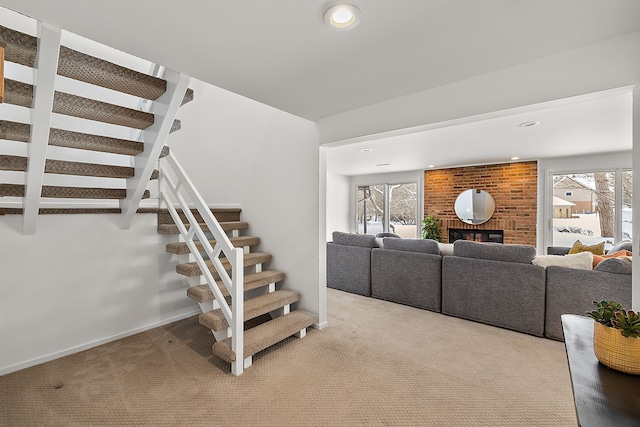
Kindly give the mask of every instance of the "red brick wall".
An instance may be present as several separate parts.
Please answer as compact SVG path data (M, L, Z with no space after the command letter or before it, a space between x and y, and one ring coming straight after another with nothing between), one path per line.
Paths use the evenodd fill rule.
M526 244L536 246L537 182L537 162L526 162L424 171L424 215L432 215L439 219L442 241L448 242L448 228L504 230L504 243ZM494 216L487 222L480 225L471 225L458 220L454 210L454 204L457 197L461 192L468 189L476 189L485 190L493 196L496 206Z

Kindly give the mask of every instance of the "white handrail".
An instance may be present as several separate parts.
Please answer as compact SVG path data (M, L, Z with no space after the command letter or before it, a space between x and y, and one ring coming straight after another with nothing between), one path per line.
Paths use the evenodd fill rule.
M235 354L235 360L232 364L232 373L240 376L244 367L243 344L243 332L244 326L243 311L244 295L243 277L244 273L243 258L243 249L234 247L227 235L173 154L169 153L166 157L160 160L160 200L167 208L179 230L221 309L231 329L232 350ZM230 306L226 301L205 260L197 246L195 239L201 243L206 254L232 298ZM192 208L196 208L217 243L212 247L206 234L191 211ZM231 276L225 269L220 260L221 255L225 255L231 266ZM184 224L177 211L176 206L180 207L188 222L189 228Z

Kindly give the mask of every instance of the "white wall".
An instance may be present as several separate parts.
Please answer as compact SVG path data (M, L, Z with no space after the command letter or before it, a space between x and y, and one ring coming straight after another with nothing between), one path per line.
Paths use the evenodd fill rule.
M299 307L318 314L322 325L326 320L324 301L319 290L325 283L320 283L319 270L324 268L324 257L321 257L320 236L324 234L324 221L320 221L320 164L318 136L315 124L251 100L194 79L189 86L195 90L195 99L180 110L179 117L182 121L182 130L169 138L169 145L207 202L216 205L238 205L243 209L241 219L250 223L250 229L245 233L260 237L263 241L257 249L274 255L269 267L286 272L285 288L298 290L303 296Z
M156 216L151 214L137 215L130 230L119 229L119 215L39 215L36 235L22 235L22 217L18 215L0 216L0 268L2 275L0 282L0 335L2 342L0 353L0 375L62 356L146 329L183 318L199 312L198 304L186 297L186 288L180 276L175 273L176 258L164 251L169 239L156 233Z
M354 227L351 213L352 209L351 188L350 177L342 175L327 173L326 210L326 241L332 241L332 231L352 232Z

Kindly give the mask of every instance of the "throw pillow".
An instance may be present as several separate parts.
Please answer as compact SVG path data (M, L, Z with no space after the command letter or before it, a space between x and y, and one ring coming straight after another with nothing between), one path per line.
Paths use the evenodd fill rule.
M550 266L557 266L569 268L588 270L592 270L593 256L592 252L581 252L574 254L569 254L564 256L552 255L538 255L533 258L532 264L546 268Z
M632 274L632 263L629 257L623 256L624 257L609 258L604 260L597 265L594 269L595 271L599 271L620 274Z
M619 251L600 256L601 255L594 255L593 260L593 266L594 268L600 263L604 260L609 258L626 257L632 256L632 252L631 252L627 250L619 250Z
M628 239L626 239L620 241L613 246L613 247L609 249L608 253L613 253L622 250L632 251L632 241Z
M592 253L595 255L605 255L604 246L604 241L597 244L591 245L583 245L578 239L573 245L567 254L574 254L587 251Z

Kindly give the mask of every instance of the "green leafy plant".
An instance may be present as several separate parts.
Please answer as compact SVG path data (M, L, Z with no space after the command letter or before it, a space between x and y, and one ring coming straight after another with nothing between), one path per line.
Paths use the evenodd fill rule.
M440 230L438 221L433 215L427 215L422 222L422 239L432 239L436 241L441 242Z
M620 330L623 336L631 338L640 338L640 315L631 310L626 310L618 303L614 301L593 301L597 309L584 313L588 316L592 318L597 322L609 327Z

